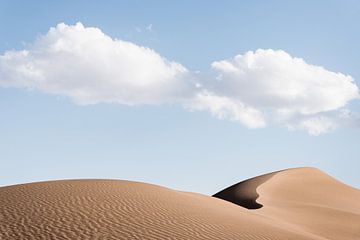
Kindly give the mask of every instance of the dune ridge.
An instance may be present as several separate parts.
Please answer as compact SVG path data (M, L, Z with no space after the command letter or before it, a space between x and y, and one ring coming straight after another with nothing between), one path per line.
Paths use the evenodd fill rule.
M264 206L256 201L259 196L257 189L261 184L265 182L277 173L274 173L270 173L266 174L246 180L242 181L231 186L213 195L213 197L219 198L233 203L239 205L248 209L258 209Z
M41 182L0 187L0 239L171 239L236 239L269 240L296 239L294 240L360 239L360 221L359 190L346 186L318 170L305 168L306 169L292 169L259 176L229 187L225 192L233 196L235 201L221 199L221 194L216 197L205 196L201 194L177 191L163 187L145 183L117 180L68 180ZM263 207L250 210L233 203L253 200Z
M349 240L360 239L360 191L340 182L316 168L303 167L305 168L296 168L279 171L263 175L243 181L215 194L214 196L233 203L243 206L243 201L249 199L257 204L256 213L269 218L279 223L287 224L295 229L300 229L319 237L326 239L344 239Z

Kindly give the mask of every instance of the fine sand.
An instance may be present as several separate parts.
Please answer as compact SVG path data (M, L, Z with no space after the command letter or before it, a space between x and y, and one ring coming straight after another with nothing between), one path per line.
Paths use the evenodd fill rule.
M253 178L234 185L216 194L212 197L194 193L181 192L154 185L136 182L113 180L68 180L43 182L9 186L0 188L0 239L148 239L238 239L261 240L287 240L318 239L355 240L360 239L360 191L339 182L317 169L309 168L300 168L281 171Z

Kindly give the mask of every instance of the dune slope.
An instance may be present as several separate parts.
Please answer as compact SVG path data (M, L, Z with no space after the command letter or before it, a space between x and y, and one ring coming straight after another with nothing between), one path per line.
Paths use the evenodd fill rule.
M272 173L253 178L234 185L214 195L214 196L237 204L243 206L242 202L244 198L251 199L247 201L257 202L257 208L254 213L267 217L271 221L288 225L289 227L313 234L324 239L336 239L349 240L360 239L360 191L344 184L315 168L295 168Z
M253 211L221 199L194 193L181 192L154 185L136 182L113 180L68 180L43 182L9 186L0 188L0 239L237 239L270 240L293 239L297 240L314 239L320 240L329 239L358 239L357 225L359 218L359 211L357 199L359 191L332 180L324 180L319 176L317 184L328 184L328 191L337 191L338 188L343 189L342 196L330 201L326 201L331 194L319 186L321 198L312 191L299 193L294 188L287 189L287 184L301 186L303 182L299 183L296 175L304 173L289 170L272 174L270 178L250 180L243 189L248 197L255 196L257 202L263 206ZM314 215L320 219L317 225L310 221L308 215L315 219ZM344 194L350 194L353 199L349 200ZM335 217L326 218L323 216L333 216L335 210ZM282 187L284 179L288 182ZM299 209L297 204L303 204Z

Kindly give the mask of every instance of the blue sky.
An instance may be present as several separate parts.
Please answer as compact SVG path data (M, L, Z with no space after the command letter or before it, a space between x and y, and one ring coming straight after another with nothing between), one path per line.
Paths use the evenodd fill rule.
M148 182L182 190L211 194L240 180L264 173L290 167L307 166L317 167L350 185L360 188L359 168L360 135L358 115L360 104L346 88L359 85L360 71L360 33L358 29L360 5L357 1L303 1L295 4L284 1L254 1L250 3L203 1L183 1L176 3L161 1L148 2L132 1L109 1L101 4L97 1L48 1L1 1L0 6L0 55L5 56L5 52L18 53L25 48L32 57L10 55L11 60L1 60L0 65L0 185L66 178L113 178ZM110 38L109 46L119 38L125 47L130 41L135 47L127 51L136 56L131 66L126 60L124 70L118 60L125 60L119 55L106 66L106 71L99 67L93 73L90 68L67 65L56 55L48 53L49 47L46 43L68 35L74 46L97 34L89 31L89 27L95 27ZM272 69L282 62L289 65L279 67L275 75L287 82L301 76L294 84L315 92L305 101L296 102L300 107L288 106L288 102L267 103L268 99L280 97L264 90L264 76L241 66L248 63L245 56L248 51L254 51L248 56L266 69L271 78ZM34 77L14 75L14 70L25 64L33 64L48 76L43 85ZM103 46L96 39L80 52L80 60L94 52L92 46ZM141 72L154 74L151 85L143 93ZM248 73L243 79L227 72L226 67L230 65ZM320 86L312 76L313 65L323 67L318 76L325 79ZM69 72L69 82L56 89L62 79L57 77L58 71ZM280 121L276 111L285 108L292 113L290 119ZM167 62L159 63L158 55L185 67L186 73ZM81 90L90 89L86 98L72 93L75 85ZM308 133L315 129L303 124L315 118L323 120L316 122L315 134ZM171 84L164 87L159 76L168 76L168 72L177 76L167 79ZM104 75L109 70L120 82L110 82ZM123 76L132 76L139 85L123 82ZM352 119L337 117L345 110L351 112ZM73 71L75 76L89 76L89 82L71 78ZM336 127L323 128L325 118L330 120ZM240 85L250 77L257 85ZM121 87L110 92L106 84L114 84ZM252 112L265 112L264 122ZM191 87L198 81L203 86L199 91ZM64 56L71 63L74 56L68 51ZM143 51L137 46L146 46L156 52ZM352 76L353 83L346 82L345 75ZM42 69L36 63L45 61L46 68ZM52 26L55 36L46 35ZM306 63L298 63L294 57L303 59ZM256 49L274 49L257 53ZM95 61L88 66L99 66L99 62ZM246 97L247 91L258 95ZM319 94L322 98L309 104ZM221 74L222 78L219 84L215 83ZM193 100L199 93L203 98ZM97 86L106 87L105 93ZM218 62L217 67L212 67L213 62ZM77 21L83 24L75 28ZM90 76L84 74L89 68ZM213 108L219 104L223 109ZM67 24L59 28L58 23ZM57 63L55 71L52 63ZM125 88L125 93L117 94Z

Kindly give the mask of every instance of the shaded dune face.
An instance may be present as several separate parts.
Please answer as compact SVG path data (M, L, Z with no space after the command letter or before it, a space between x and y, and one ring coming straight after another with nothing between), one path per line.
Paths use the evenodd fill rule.
M219 198L233 203L248 209L258 209L264 206L256 201L259 196L257 192L257 187L259 186L273 176L276 173L270 173L246 180L233 185L213 195L213 197Z
M150 184L116 180L70 180L43 182L9 186L0 188L0 239L106 239L181 239L206 239L227 240L231 239L270 240L351 240L360 239L360 195L359 190L346 186L318 170L305 168L287 170L259 176L234 185L212 197L194 193L181 192ZM220 199L224 195L227 199Z
M344 184L315 168L294 168L264 175L243 181L228 188L214 195L214 196L250 209L255 213L268 218L271 221L281 224L285 224L295 229L300 229L322 239L332 239L351 240L360 239L360 191Z

